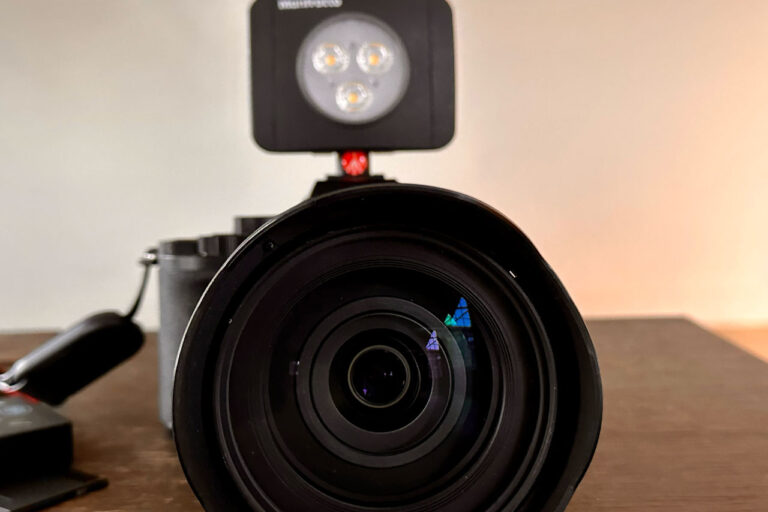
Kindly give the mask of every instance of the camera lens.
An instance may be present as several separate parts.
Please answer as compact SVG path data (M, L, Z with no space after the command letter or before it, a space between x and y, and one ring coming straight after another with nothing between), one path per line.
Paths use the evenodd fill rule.
M384 408L392 406L403 398L411 381L411 376L406 361L402 355L393 349L385 345L376 345L365 349L356 355L350 366L348 374L348 383L356 399L366 406L376 408Z
M284 214L250 238L220 271L203 296L188 327L177 365L174 398L175 441L189 480L207 510L317 510L358 512L377 510L458 512L488 510L560 512L586 469L597 441L601 414L600 382L593 349L582 320L556 277L523 234L499 214L464 196L423 186L381 185L361 187L316 198Z

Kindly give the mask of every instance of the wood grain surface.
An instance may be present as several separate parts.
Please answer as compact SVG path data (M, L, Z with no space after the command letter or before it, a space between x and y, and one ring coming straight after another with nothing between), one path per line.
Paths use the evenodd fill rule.
M603 432L594 461L567 512L605 511L768 512L768 365L692 323L682 319L592 321L588 323L599 355L604 382L605 404ZM201 511L183 476L170 439L156 418L156 339L150 335L147 344L136 357L67 402L61 411L75 422L75 467L107 477L110 487L49 509L55 511ZM11 361L48 337L44 334L0 335L0 361Z

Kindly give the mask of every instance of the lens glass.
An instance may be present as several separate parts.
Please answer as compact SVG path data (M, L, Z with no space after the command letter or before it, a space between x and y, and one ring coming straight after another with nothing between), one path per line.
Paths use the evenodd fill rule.
M409 58L402 40L394 30L382 21L374 17L358 13L349 13L331 17L320 24L306 36L297 56L296 69L297 80L304 96L312 107L330 119L347 124L358 124L372 122L391 112L401 101L407 88L410 76Z
M353 360L349 368L348 379L349 386L355 397L364 405L376 408L385 408L396 404L405 394L410 383L410 373L407 363L402 355L386 345L375 345L361 351Z

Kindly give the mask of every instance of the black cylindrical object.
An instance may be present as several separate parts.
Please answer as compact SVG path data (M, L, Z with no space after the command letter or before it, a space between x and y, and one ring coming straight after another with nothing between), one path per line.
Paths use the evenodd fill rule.
M144 336L138 325L130 318L115 312L108 311L89 316L58 334L15 362L13 366L0 379L7 384L19 386L27 394L52 405L59 405L71 396L134 355L143 346Z
M270 222L242 244L216 275L192 314L179 356L173 397L174 432L179 454L190 483L207 510L248 511L481 511L559 512L564 509L589 464L598 439L602 412L602 393L596 356L584 323L560 281L523 233L497 212L470 197L430 187L383 184L356 188L311 199Z

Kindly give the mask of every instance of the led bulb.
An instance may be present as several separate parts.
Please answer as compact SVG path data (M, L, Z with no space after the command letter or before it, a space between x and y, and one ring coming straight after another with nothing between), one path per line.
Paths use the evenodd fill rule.
M394 56L391 50L386 46L380 43L365 43L358 52L357 57L357 62L359 66L364 72L374 74L379 74L387 72L391 68L394 61Z
M363 84L358 82L350 82L341 85L337 88L336 97L336 102L339 108L345 112L358 112L367 109L370 105L373 98L372 92Z
M317 47L312 56L313 65L316 71L325 74L342 72L346 70L349 64L350 59L348 53L339 45L331 43L324 43Z

